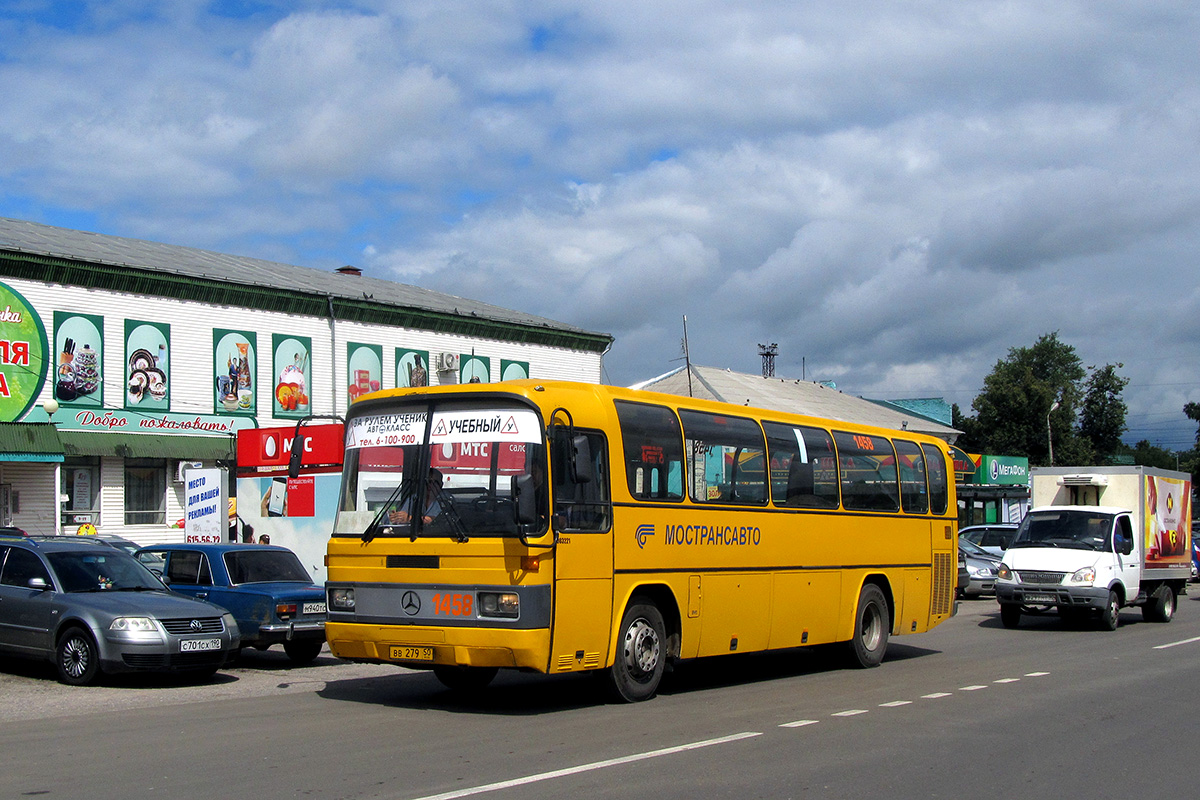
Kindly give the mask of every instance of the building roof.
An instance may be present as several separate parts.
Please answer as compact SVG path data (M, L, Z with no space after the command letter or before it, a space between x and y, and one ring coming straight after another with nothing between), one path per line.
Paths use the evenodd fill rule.
M952 443L961 432L920 415L847 394L819 383L775 377L770 378L723 369L690 365L690 384L687 368L683 367L631 387L679 395L700 397L735 404L808 415L899 430L906 430L937 436Z
M338 318L359 319L512 339L504 331L534 332L536 341L601 352L611 344L613 337L542 317L402 283L353 274L333 272L188 247L55 227L23 220L0 218L0 274L35 277L58 283L75 283L152 295L158 293L257 308L270 295L304 296L308 301L285 309L324 316L331 302ZM63 262L112 268L102 278L91 272L62 273ZM200 295L177 286L203 284L210 290ZM30 275L32 264L47 267L45 275ZM397 317L397 308L416 313Z

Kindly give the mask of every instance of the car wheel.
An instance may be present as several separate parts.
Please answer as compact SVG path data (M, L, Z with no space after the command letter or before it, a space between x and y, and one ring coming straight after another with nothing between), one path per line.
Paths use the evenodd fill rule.
M492 681L498 673L498 668L470 667L451 665L435 665L433 669L435 675L442 684L449 689L459 692L476 692L485 689Z
M56 651L56 663L59 679L68 685L81 686L94 682L100 671L98 648L90 632L80 627L71 627L61 636Z
M881 589L876 584L867 584L862 589L858 604L853 638L848 645L852 665L864 668L871 668L879 665L883 659L887 647L890 630L890 617L886 600Z
M294 640L283 643L284 651L292 662L298 664L308 664L315 660L322 650L323 640Z
M667 658L665 624L659 610L648 600L634 600L628 608L622 618L616 656L608 672L608 681L610 690L615 699L625 702L638 702L651 698L656 692L664 672Z
M1014 629L1019 626L1022 610L1020 604L1000 604L1000 614L1002 623L1005 628Z
M1102 610L1100 618L1100 625L1103 630L1114 631L1119 627L1119 617L1120 601L1119 596L1116 591L1110 590L1107 602L1105 608Z
M1176 599L1174 593L1169 586L1160 585L1151 596L1147 603L1142 608L1143 617L1146 621L1166 623L1170 622L1176 609Z

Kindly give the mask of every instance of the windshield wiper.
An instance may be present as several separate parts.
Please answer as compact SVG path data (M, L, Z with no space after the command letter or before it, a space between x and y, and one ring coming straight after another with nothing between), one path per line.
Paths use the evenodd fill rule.
M399 497L401 505L412 496L414 482L410 479L401 482L387 499L363 533L360 539L364 542L370 542L375 538L383 520Z

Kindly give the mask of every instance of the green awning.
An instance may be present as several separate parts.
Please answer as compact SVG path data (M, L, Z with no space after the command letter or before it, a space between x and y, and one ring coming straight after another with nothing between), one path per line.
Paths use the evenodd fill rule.
M56 427L49 423L2 423L0 427L0 461L24 461L55 462L63 460L64 450Z
M61 431L60 436L62 443L62 452L69 456L112 456L124 458L167 458L183 460L234 460L236 452L236 438L231 436L197 436L175 435Z

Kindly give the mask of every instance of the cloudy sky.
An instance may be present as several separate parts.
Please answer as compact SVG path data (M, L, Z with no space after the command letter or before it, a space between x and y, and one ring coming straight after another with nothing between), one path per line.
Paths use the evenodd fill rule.
M996 360L1054 330L1089 365L1123 362L1131 440L1188 448L1197 430L1180 409L1200 395L1200 59L1200 7L1192 0L926 0L724 0L519 0L55 2L8 0L0 9L0 215L324 268L355 263L372 275L480 299L616 336L603 379L625 385L677 368L685 314L693 362L758 373L758 343L778 343L777 375L834 381L846 392L880 398L941 396L967 410Z

